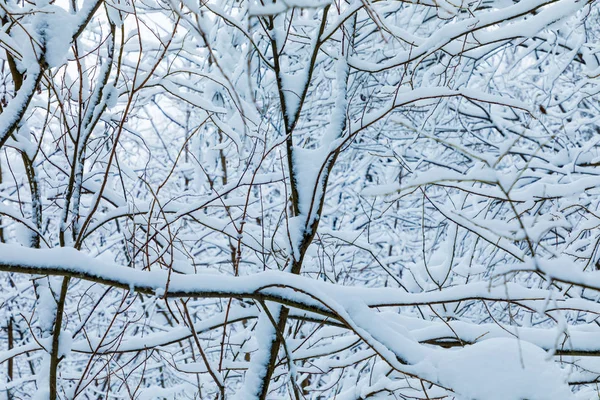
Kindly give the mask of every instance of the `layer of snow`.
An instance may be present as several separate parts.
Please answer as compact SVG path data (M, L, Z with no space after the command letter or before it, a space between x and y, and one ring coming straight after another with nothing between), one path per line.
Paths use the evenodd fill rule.
M548 358L547 353L532 344L514 339L490 339L459 350L439 353L439 359L429 360L436 368L440 383L451 387L457 395L457 400L566 400L574 398L566 382L566 377L564 372Z

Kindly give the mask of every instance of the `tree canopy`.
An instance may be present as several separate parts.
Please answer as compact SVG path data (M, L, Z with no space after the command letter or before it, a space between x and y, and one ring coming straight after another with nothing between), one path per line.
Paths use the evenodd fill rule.
M0 399L326 399L586 400L600 397L600 116L600 9L597 2L576 0L191 0L0 0L0 379Z

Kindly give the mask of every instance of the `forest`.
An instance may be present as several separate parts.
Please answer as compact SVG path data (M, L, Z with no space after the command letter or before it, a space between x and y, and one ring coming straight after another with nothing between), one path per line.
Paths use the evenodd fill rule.
M0 0L0 400L136 399L259 400L592 400L600 397L600 2L585 0Z

